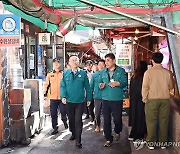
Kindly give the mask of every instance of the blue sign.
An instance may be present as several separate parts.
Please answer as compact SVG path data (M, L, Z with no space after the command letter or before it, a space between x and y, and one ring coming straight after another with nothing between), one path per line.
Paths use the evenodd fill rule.
M0 16L0 36L20 36L21 32L21 21L20 17L17 16L13 14L3 14L1 15Z
M41 66L42 62L42 49L40 45L38 45L37 48L38 62L38 66L40 64Z

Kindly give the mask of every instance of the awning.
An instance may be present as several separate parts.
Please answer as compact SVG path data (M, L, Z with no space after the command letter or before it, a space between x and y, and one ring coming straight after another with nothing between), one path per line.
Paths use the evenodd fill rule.
M79 44L75 44L68 42L67 41L65 45L66 47L66 51L69 52L77 52L82 53L80 54L84 57L82 58L89 59L100 59L100 56L95 53L93 45L91 41L89 42Z
M106 28L127 27L134 27L145 26L145 24L120 15L114 13L110 11L90 5L86 3L81 2L81 0L43 0L45 1L35 0L2 0L6 9L11 12L33 23L43 29L47 28L48 31L53 31L60 30L64 34L73 29L99 28L108 29ZM176 20L180 14L180 0L175 3L171 1L169 2L161 0L152 0L150 5L149 0L131 0L133 1L124 0L122 3L117 0L100 1L98 0L89 0L92 2L103 5L118 11L126 13L144 20L146 21L150 21L158 25L161 25L160 14L163 12L172 12L173 16L173 23L180 23L180 20ZM46 24L45 20L47 22L47 26Z

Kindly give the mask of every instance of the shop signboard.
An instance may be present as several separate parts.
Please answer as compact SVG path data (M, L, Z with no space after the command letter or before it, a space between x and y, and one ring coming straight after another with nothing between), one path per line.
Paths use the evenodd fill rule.
M132 44L117 44L116 47L116 63L117 65L122 67L128 72L130 72L132 67L131 68L131 64L132 48Z
M39 45L50 45L50 33L39 33Z
M0 46L3 47L20 47L21 45L21 18L13 14L0 14Z

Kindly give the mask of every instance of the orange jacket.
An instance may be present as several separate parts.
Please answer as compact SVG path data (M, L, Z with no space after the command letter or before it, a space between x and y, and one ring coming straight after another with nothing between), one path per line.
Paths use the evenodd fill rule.
M49 73L48 72L44 86L44 96L47 96L48 93L48 98L51 99L60 99L60 83L62 78L62 74L63 74L61 71L57 72L55 71L53 71ZM49 93L48 91L49 89Z

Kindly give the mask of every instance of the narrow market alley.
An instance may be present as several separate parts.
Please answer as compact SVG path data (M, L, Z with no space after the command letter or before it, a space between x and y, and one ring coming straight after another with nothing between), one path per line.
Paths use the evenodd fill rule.
M83 148L81 149L76 148L75 145L74 141L69 141L70 133L68 129L64 131L64 127L59 117L59 133L55 135L51 135L51 125L50 118L48 115L45 127L38 136L37 133L32 139L32 140L31 144L27 146L18 144L17 143L7 147L0 150L0 154L131 154L129 153L136 154L176 154L172 147L163 150L159 148L151 151L145 145L140 148L142 149L137 150L132 142L128 141L128 133L129 131L127 126L128 120L128 119L125 115L123 118L123 132L122 130L120 141L114 141L113 145L111 147L107 148L108 147L103 147L105 140L103 136L103 132L97 133L94 130L94 126L92 122L91 123L89 119L87 120L83 120L84 123L83 128L82 140Z

